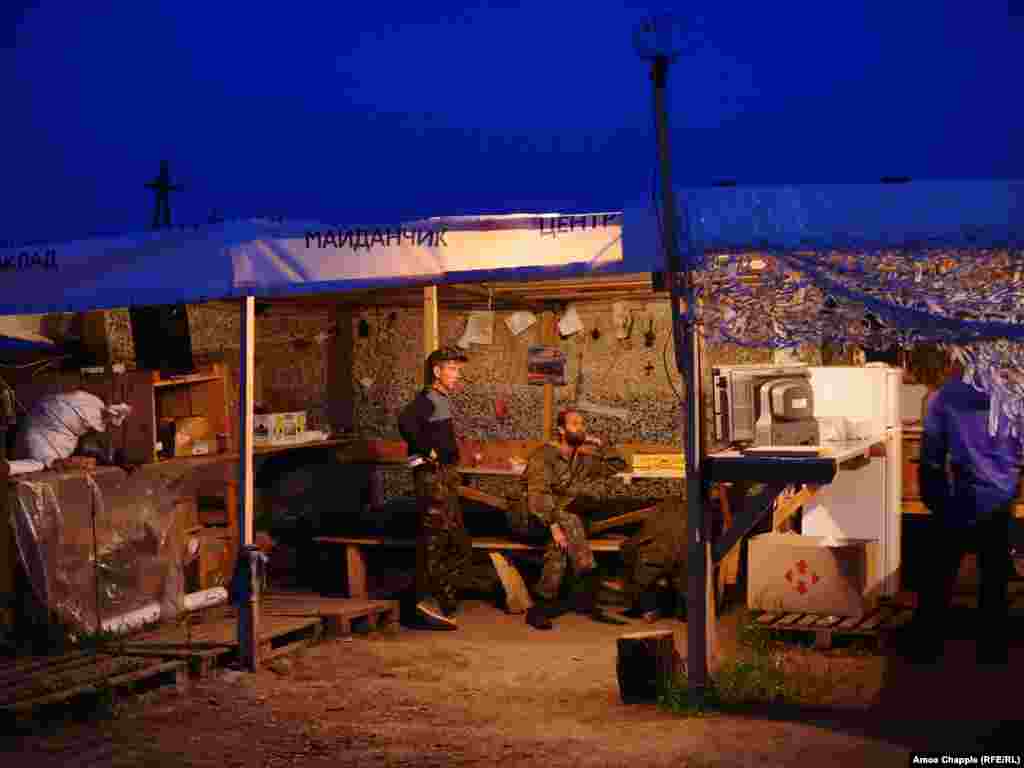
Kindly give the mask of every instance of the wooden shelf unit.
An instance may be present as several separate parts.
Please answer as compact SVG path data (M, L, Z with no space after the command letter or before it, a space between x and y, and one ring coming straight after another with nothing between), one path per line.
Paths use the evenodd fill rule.
M109 404L125 402L132 406L132 412L121 427L111 430L114 448L121 451L125 462L131 464L147 464L156 461L157 428L161 418L182 418L192 416L203 416L209 420L213 435L224 433L228 435L228 451L232 451L232 426L229 414L229 390L225 364L218 363L202 367L195 375L162 379L158 371L134 370L118 374L82 374L78 371L52 371L33 376L26 374L15 381L15 390L19 401L28 409L41 396L81 389L99 397ZM217 450L215 438L211 449Z

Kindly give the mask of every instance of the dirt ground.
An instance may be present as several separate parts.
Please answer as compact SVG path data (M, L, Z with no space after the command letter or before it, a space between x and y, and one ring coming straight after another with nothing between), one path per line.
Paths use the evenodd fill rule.
M616 636L622 632L664 627L675 631L677 649L686 654L686 625L672 618L652 625L633 620L628 628L600 625L578 616L564 617L553 632L540 633L483 601L464 604L458 632L435 632L409 629L328 641L253 674L227 671L208 681L193 683L189 693L159 692L128 700L115 718L85 722L64 722L4 736L3 749L33 766L405 766L674 766L906 766L910 749L982 748L1001 736L1001 748L1024 752L1024 727L1000 720L1024 717L1020 697L1024 648L1013 647L1010 671L982 672L973 665L973 642L956 638L948 644L947 660L940 668L918 671L876 654L792 650L787 663L825 675L825 708L688 718L661 711L654 705L621 705L615 675ZM737 617L724 617L721 636L726 654L735 650Z

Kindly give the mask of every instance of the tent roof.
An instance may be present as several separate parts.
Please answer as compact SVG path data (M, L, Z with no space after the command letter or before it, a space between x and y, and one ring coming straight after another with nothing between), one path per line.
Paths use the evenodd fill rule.
M197 302L251 295L264 297L364 290L422 284L525 280L629 272L649 272L657 265L638 253L629 264L622 259L620 213L606 213L566 216L548 213L487 217L438 218L404 224L393 229L350 229L316 221L276 221L260 219L15 249L0 252L0 258L9 264L8 278L0 286L0 315L84 310L135 305Z
M395 229L350 229L322 222L256 219L196 227L0 250L7 274L0 286L0 316L201 301L251 295L267 297L436 284L522 281L650 272L663 269L657 214L650 203L623 212L564 216L557 213L438 218L406 223ZM1019 247L1024 241L1023 181L926 181L895 184L681 189L677 198L690 226L691 241L709 251L780 250L904 247L911 245L946 247Z
M914 246L961 248L1020 246L1024 243L1024 180L983 180L975 181L912 181L903 183L678 189L677 204L689 225L691 242L709 252L881 249ZM648 205L624 211L624 249L627 260L635 254L657 251L659 241L657 213Z

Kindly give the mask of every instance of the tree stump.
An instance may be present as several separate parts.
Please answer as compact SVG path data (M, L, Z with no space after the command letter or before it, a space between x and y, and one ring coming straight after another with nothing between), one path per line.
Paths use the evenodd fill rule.
M673 680L680 663L674 644L674 635L670 629L624 634L618 638L617 674L622 701L627 704L645 701L655 701L657 697Z

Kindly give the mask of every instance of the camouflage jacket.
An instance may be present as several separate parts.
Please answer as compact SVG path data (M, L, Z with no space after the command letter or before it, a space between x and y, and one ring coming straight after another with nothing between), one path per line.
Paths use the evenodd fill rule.
M587 482L607 478L626 469L626 462L616 450L607 446L596 448L589 446L589 453L578 452L571 460L564 458L556 443L545 443L529 457L524 475L525 493L525 512L548 526L558 522L567 507L580 492L580 488Z

